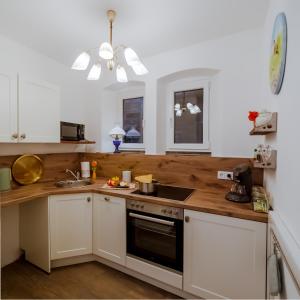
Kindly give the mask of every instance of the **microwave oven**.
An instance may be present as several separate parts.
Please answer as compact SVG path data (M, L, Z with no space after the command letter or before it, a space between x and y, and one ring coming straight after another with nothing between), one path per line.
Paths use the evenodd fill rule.
M85 140L85 125L81 124L65 122L61 122L60 128L61 136L61 140L64 141L78 141Z

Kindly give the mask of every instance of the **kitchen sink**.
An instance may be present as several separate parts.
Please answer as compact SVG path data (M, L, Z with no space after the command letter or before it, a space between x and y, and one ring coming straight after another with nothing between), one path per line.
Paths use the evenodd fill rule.
M61 187L65 188L66 187L70 188L75 187L81 187L86 186L92 184L92 181L89 179L83 179L81 180L64 180L56 182L55 184L57 187Z

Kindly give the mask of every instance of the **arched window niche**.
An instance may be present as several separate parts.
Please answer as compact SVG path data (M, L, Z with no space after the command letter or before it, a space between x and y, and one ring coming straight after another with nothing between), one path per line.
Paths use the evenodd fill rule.
M159 78L157 82L157 148L159 153L174 152L211 152L212 144L211 126L214 120L217 109L216 96L219 70L206 68L196 68L175 72Z

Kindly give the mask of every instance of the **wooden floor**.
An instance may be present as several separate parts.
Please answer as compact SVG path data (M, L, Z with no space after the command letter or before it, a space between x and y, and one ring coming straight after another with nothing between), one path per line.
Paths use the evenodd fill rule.
M20 260L3 268L1 276L1 289L2 299L76 299L174 299L179 297L162 290L158 288L96 262L87 263L53 269L50 275L24 261Z

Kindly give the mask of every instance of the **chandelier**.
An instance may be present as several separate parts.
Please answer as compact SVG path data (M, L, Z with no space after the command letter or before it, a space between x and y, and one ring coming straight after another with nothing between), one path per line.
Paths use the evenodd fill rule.
M107 69L111 71L116 70L116 77L117 81L123 83L128 82L127 74L125 68L121 65L124 56L126 62L128 66L130 66L136 75L143 75L148 73L147 68L143 64L136 53L132 48L127 47L123 45L119 45L113 48L112 41L112 26L116 16L116 12L113 10L108 10L107 15L109 22L109 42L103 42L100 46L100 48L96 48L90 49L81 53L77 58L73 64L71 69L78 70L86 70L90 63L92 55L95 49L98 50L95 61L90 70L87 77L87 80L98 80L100 77L103 63L107 68Z
M193 103L188 103L187 102L186 107L182 106L178 103L176 103L174 107L175 113L177 117L181 117L183 112L189 111L191 115L192 114L196 114L201 113L201 109L196 105L191 104Z

